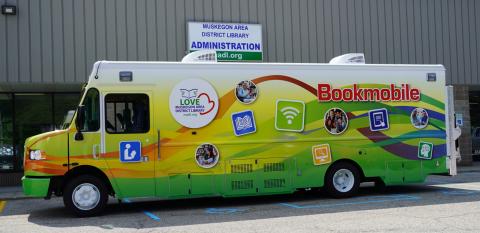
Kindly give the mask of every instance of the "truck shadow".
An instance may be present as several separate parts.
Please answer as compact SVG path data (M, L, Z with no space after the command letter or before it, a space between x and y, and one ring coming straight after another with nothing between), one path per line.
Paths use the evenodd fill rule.
M434 186L434 182L429 185L392 186L381 189L370 187L362 187L357 197L343 199L336 199L330 198L321 191L299 192L293 194L283 195L231 198L203 198L183 200L153 201L146 201L131 203L119 203L111 199L104 215L90 218L74 218L59 202L57 207L44 209L40 208L29 213L28 221L35 224L51 227L65 227L96 226L107 229L120 228L148 228L229 222L284 217L334 213L407 207L476 202L480 201L480 191L473 189L463 189L440 187Z

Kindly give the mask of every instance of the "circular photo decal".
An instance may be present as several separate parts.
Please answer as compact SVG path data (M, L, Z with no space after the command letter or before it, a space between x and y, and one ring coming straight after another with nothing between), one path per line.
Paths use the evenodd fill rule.
M348 126L348 118L346 114L342 109L338 108L331 108L325 113L324 120L324 125L328 132L335 135L343 133L347 128Z
M422 129L426 127L428 124L429 117L427 112L425 109L421 108L416 108L412 110L411 115L411 122L414 127L418 129Z
M248 80L244 80L237 84L235 90L235 95L237 99L241 102L245 104L249 104L255 101L258 95L258 89L254 83L252 81Z
M214 145L206 143L201 145L197 148L195 155L195 159L198 165L203 168L211 168L215 166L218 163L219 159L219 153L217 149Z

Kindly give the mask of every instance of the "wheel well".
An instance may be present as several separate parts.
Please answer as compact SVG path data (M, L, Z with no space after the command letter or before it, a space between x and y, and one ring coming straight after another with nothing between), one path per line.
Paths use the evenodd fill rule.
M363 171L359 164L352 160L348 159L340 159L331 164L327 170L327 173L335 164L342 163L347 163L351 164L357 168L360 173L361 177L361 181L365 179L365 176Z
M66 184L72 179L81 175L88 174L88 175L92 175L98 178L104 182L108 189L110 195L114 195L114 191L112 186L107 176L99 169L95 167L87 165L81 165L83 166L79 166L75 167L67 172L63 178L60 186L57 187L57 191L56 189L54 193L59 194L63 193L63 190Z

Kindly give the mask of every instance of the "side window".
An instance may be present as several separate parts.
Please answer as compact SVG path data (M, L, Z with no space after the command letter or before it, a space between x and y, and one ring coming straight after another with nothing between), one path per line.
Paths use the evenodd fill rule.
M149 131L150 124L149 119L149 100L147 94L108 94L105 98L106 131L109 133L144 133Z
M84 104L85 111L84 122L85 120L83 129L80 129L80 131L85 132L94 132L99 130L100 126L100 120L99 122L100 116L99 97L99 93L97 89L91 88L93 89L89 89L82 103L83 106Z

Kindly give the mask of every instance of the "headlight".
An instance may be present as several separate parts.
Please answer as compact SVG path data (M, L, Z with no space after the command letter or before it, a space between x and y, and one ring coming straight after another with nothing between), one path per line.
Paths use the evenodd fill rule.
M42 150L34 150L30 151L30 160L42 160L46 159L45 155L40 151Z

